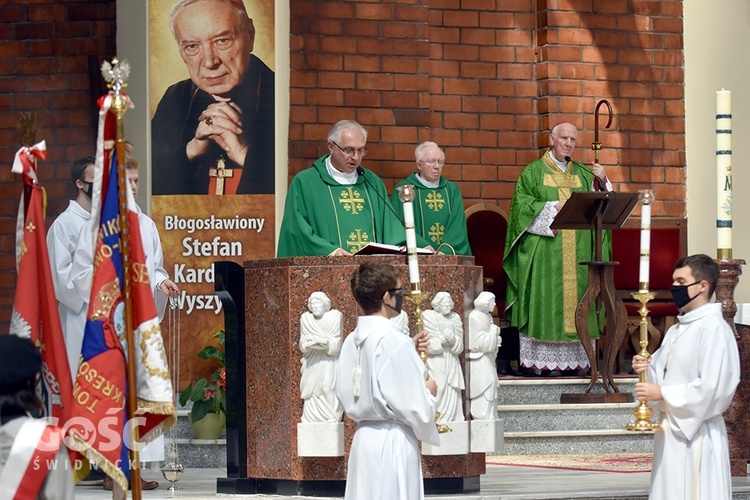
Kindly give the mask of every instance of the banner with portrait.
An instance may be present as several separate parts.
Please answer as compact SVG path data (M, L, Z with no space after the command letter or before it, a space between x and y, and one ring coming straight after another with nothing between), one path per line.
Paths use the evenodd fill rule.
M166 271L181 290L179 300L183 339L181 357L183 365L181 387L194 375L190 367L202 347L212 343L211 337L224 326L220 302L214 291L214 260L231 260L241 264L244 260L274 257L275 199L275 93L274 0L149 0L150 24L150 61L151 171L152 217L161 235Z

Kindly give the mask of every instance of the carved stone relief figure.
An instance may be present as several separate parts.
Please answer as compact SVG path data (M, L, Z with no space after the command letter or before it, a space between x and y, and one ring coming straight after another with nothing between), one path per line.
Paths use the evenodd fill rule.
M463 326L460 316L453 311L454 303L450 295L446 292L438 292L431 303L433 310L425 310L422 314L425 329L430 337L430 342L426 352L429 357L426 363L430 377L436 381L438 388L437 393L438 411L440 415L438 419L439 423L460 421L464 421L461 392L465 387L463 372L458 356L463 352Z
M343 411L333 389L335 381L335 368L342 343L343 321L342 313L331 308L331 299L323 292L313 292L308 299L309 312L305 312L301 317L300 324L301 328L299 346L303 354L301 372L300 388L301 396L304 401L302 421L307 423L322 422L336 423L340 421Z
M493 323L491 312L495 307L495 295L489 292L481 292L474 301L474 309L469 315L469 349L468 362L470 386L469 388L470 410L473 419L480 420L493 420L497 418L497 387L498 379L496 365L496 359L501 340L499 327Z

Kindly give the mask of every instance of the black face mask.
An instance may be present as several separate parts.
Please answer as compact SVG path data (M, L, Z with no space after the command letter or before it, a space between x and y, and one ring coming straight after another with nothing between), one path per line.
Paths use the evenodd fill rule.
M86 180L81 180L81 181L86 187L85 189L81 189L84 194L91 199L92 192L93 188L93 182L85 181Z
M693 297L689 297L688 287L701 282L700 280L693 283L686 285L672 285L670 289L675 305L679 309L681 309L695 299L699 294L697 294Z
M390 304L386 303L384 304L399 314L401 313L403 302L403 290L399 289L388 290L388 292L392 294L395 298L396 302L395 306L391 306Z

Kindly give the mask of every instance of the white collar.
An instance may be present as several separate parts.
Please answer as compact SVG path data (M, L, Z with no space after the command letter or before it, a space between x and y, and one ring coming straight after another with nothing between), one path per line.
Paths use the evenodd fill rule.
M434 189L435 188L439 187L440 179L440 178L435 182L431 182L421 177L422 176L418 173L417 172L416 176L420 183L421 183L426 187Z
M338 170L333 166L330 159L332 157L328 156L325 161L327 171L339 184L346 185L352 185L356 183L359 174L355 171L351 173L345 173Z
M551 150L550 149L549 155L552 160L556 165L558 168L564 172L567 170L568 162L566 161L560 161L556 159L553 155Z

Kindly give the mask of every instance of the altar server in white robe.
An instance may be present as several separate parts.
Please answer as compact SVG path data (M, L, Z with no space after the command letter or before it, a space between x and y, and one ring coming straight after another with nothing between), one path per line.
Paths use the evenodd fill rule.
M655 411L660 413L662 429L656 432L650 491L650 500L711 500L732 499L728 438L723 415L730 404L740 379L740 367L738 350L733 331L723 317L721 303L709 303L720 275L717 264L707 255L693 255L679 260L675 265L671 290L675 304L681 311L677 324L669 329L659 349L650 357L634 356L633 367L637 374L648 370L649 382L636 384L636 395L639 400L652 402Z
M168 298L177 298L180 293L179 287L170 279L164 267L162 247L158 230L153 220L142 211L140 207L136 204L143 247L147 263L147 271L152 283L152 291L154 295L159 321L163 320ZM126 156L126 174L134 197L138 197L140 176L139 173L139 162L134 157Z
M159 321L163 319L168 297L177 297L180 291L176 284L170 280L166 271L163 266L163 253L158 230L152 219L142 212L140 206L136 205L143 249L145 254L147 271L152 284L152 290L155 300ZM165 457L164 446L164 437L161 433L157 438L146 445L140 452L140 461L145 462L156 462L163 461ZM137 197L139 189L139 163L134 157L126 156L126 175L134 197Z
M163 266L163 253L158 230L152 219L143 212L137 204L138 220L141 239L146 260L147 273L152 284L152 292L154 296L159 322L163 319L168 297L177 297L180 291L176 284L170 280L166 271ZM91 280L93 276L93 253L94 247L92 235L93 233L90 219L80 229L78 238L79 242L73 257L72 273L76 278L81 296L85 296L82 315L82 325L85 325L86 315L90 294ZM140 461L146 463L157 463L165 459L163 433L146 445L140 452ZM134 157L126 156L126 172L128 183L135 198L139 190L139 163ZM158 487L158 481L146 481L142 479L142 489L154 489ZM78 356L80 356L82 337L78 347ZM105 489L112 488L106 482Z
M359 317L356 329L348 335L343 344L336 373L336 393L347 415L359 424L351 445L345 496L346 500L414 500L424 498L421 463L418 439L438 446L439 438L434 420L436 408L436 383L427 378L427 371L415 348L414 342L389 320L400 313L403 297L403 291L399 272L393 266L380 262L365 262L354 272L351 281L353 295L365 315Z
M54 220L47 233L47 244L51 267L53 284L62 326L71 373L74 381L81 350L89 298L91 274L74 271L74 256L79 244L79 237L83 229L91 219L91 199L94 176L95 157L91 156L77 159L71 167L71 178L77 190L76 200L71 200L67 208Z

